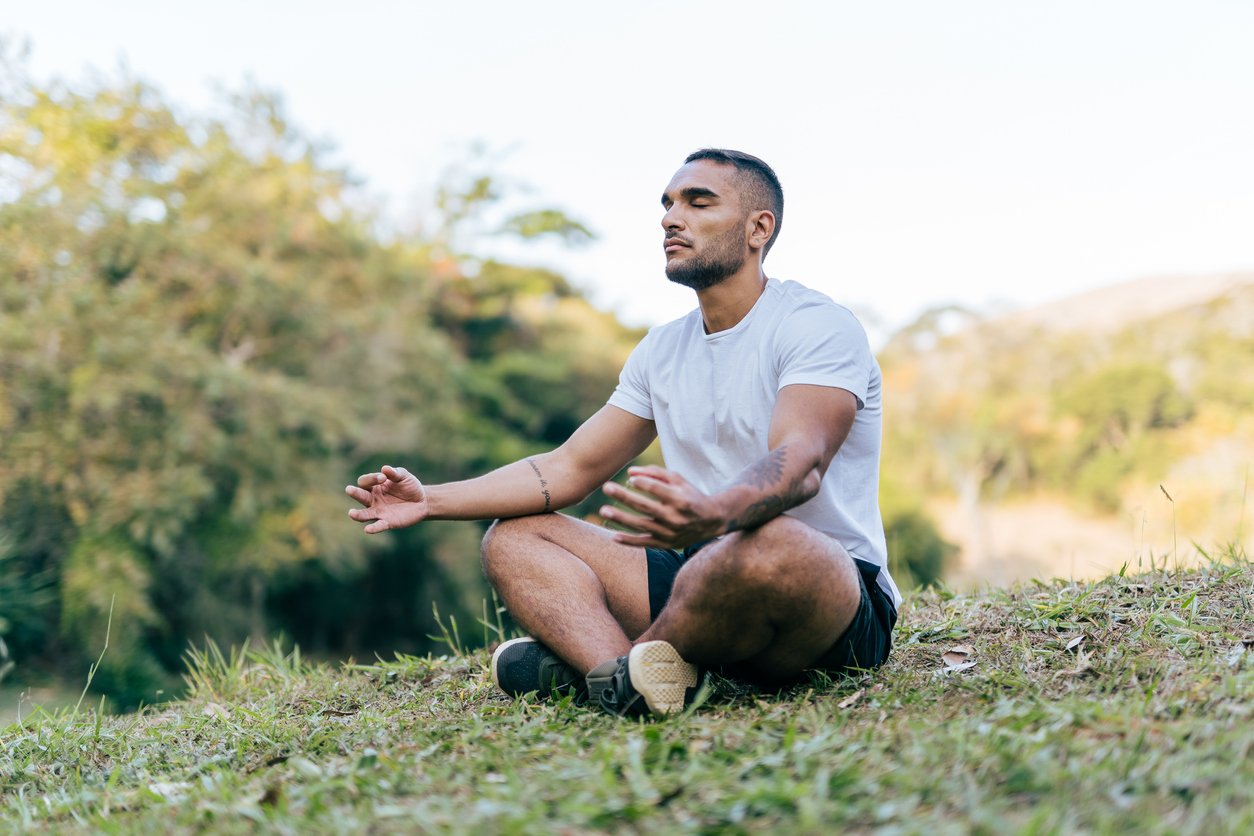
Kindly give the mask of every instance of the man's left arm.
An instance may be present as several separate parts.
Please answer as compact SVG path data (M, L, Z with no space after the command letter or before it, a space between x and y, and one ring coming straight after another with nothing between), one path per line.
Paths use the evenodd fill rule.
M781 389L773 412L768 437L768 454L745 468L729 486L716 494L704 495L677 473L655 466L629 468L628 489L613 482L604 486L604 493L627 508L607 506L600 511L604 518L630 530L617 533L614 539L624 544L656 548L678 548L733 531L754 528L815 496L827 468L851 430L857 411L857 397L843 388L795 383Z

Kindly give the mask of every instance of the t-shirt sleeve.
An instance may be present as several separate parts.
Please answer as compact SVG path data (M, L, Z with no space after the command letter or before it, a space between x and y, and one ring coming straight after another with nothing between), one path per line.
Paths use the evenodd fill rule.
M618 384L607 403L646 420L654 419L647 372L650 335L646 336L631 353L620 374Z
M875 363L865 331L855 317L845 308L835 305L815 306L800 309L790 315L778 333L779 388L797 383L842 388L855 395L859 411L864 407Z

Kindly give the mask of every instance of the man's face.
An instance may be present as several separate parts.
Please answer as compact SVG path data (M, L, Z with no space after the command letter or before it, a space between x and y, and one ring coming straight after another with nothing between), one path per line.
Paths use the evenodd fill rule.
M699 160L682 166L671 180L662 197L662 205L666 211L661 223L665 232L666 275L672 281L699 291L717 284L741 269L748 257L746 221L747 215L734 182L735 171L733 167L708 160Z

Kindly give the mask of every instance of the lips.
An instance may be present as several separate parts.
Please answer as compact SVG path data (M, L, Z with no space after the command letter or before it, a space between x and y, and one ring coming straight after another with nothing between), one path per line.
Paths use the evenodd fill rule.
M664 240L664 249L667 253L680 248L690 247L690 244L676 237L671 237Z

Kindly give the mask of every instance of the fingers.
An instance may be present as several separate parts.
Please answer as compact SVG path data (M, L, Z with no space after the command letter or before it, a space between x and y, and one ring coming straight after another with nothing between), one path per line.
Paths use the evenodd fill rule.
M651 495L668 504L676 504L682 500L687 485L680 480L672 479L671 474L667 473L660 477L648 474L631 474L627 481L627 487Z
M658 501L651 496L635 492L615 483L607 483L603 488L605 494L614 500L634 510L653 518L659 518L667 514L669 507L667 503ZM643 491L656 490L656 483L651 483L647 486L632 485ZM662 497L657 493L653 493L660 499L666 499L670 497Z
M390 530L391 526L390 522L377 516L376 512L368 508L361 509L350 509L347 513L349 517L355 521L368 523L362 530L368 534L375 534Z
M678 535L680 526L668 524L664 521L631 513L613 506L603 506L600 512L604 520L627 531L616 531L614 535L616 541L630 545L644 545L650 547L669 548Z
M358 478L357 483L359 487L368 489L386 481L400 482L410 478L414 478L406 468L384 465L379 472L364 474Z
M406 468L386 465L378 472L364 474L358 477L356 485L349 485L344 489L347 495L365 507L358 509L351 509L347 512L350 519L358 522L367 523L362 530L368 534L375 534L390 530L393 526L391 521L379 517L380 509L390 501L387 497L406 496L415 492L407 488L402 491L392 490L389 485L408 481L417 487L418 498L421 499L422 487ZM377 507L376 500L380 500Z
M633 478L643 477L670 484L684 484L683 478L678 474L663 467L652 465L636 466L628 468L629 484Z
M350 485L345 487L345 492L352 498L364 506L369 506L372 501L372 493L368 491L358 487Z
M600 510L600 514L605 521L631 530L632 533L647 532L658 534L665 530L657 522L649 518L632 514L611 506L603 506Z
M608 521L632 530L621 542L636 545L647 539L651 546L670 540L685 521L682 511L689 506L682 489L687 486L677 474L657 466L629 467L627 488L615 482L607 482L602 488L606 495L629 510L609 505L600 508L600 515Z
M607 495L631 505L633 500L644 502L648 500L640 495L645 493L659 501L657 507L667 506L678 508L688 505L692 490L681 477L661 468L630 468L626 487L614 482L606 482L603 489Z
M363 488L368 489L385 481L387 477L382 473L377 472L360 475L357 480L357 486Z

